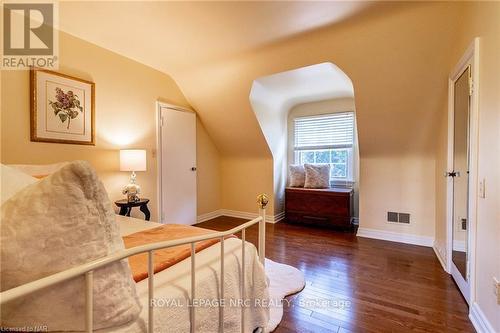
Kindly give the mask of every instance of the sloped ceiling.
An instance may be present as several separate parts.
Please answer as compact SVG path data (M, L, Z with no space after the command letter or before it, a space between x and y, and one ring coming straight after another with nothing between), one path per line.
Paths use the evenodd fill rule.
M60 29L147 64L161 71L172 74L177 74L184 69L193 68L256 48L304 32L345 20L371 5L367 3L357 2L245 2L161 1L66 1L60 3Z
M409 151L425 151L432 148L434 126L436 111L444 105L442 80L446 80L447 69L441 66L446 63L447 43L455 27L452 21L454 3L294 2L61 2L60 7L60 26L62 30L151 66L170 75L176 80L188 100L197 112L222 155L270 157L270 153L248 99L252 83L256 78L317 63L332 62L341 68L353 81L356 98L361 154L397 154ZM394 128L389 132L385 127L392 121Z
M348 20L371 7L372 3L354 2L112 2L97 1L93 2L69 1L60 3L60 28L64 31L131 58L171 75L177 82L197 112L222 155L241 156L271 156L248 101L252 81L258 77L274 73L273 64L279 64L279 59L270 59L269 68L259 68L257 76L232 60L261 48L319 28L336 24ZM284 70L282 66L277 66L276 71Z

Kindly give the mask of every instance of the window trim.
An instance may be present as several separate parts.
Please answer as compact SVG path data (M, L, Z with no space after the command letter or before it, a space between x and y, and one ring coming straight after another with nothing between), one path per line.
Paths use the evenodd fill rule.
M355 137L356 126L355 123L355 111L341 111L339 112L334 112L312 115L298 116L290 118L291 130L290 132L291 136L288 141L291 147L290 151L291 155L290 157L294 164L300 164L298 152L302 151L319 150L344 149L348 149L347 170L347 178L330 178L330 186L340 186L353 187L356 181L355 178L354 162L355 144L356 144ZM325 145L317 146L313 145L309 146L296 147L296 120L302 118L318 118L327 117L338 114L348 113L353 115L353 133L352 144L330 145Z

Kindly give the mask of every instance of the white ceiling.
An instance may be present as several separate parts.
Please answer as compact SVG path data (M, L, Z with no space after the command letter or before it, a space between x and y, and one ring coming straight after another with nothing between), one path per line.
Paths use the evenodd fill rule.
M271 112L287 112L295 105L303 103L328 99L354 97L354 92L352 83L348 76L339 68L335 65L331 63L321 63L271 75L256 79L253 84L250 96L250 101L259 100L273 106L266 111Z

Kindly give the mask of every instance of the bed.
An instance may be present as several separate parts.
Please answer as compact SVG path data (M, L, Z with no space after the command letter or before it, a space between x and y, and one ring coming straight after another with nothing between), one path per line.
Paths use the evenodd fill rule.
M154 308L154 322L155 332L190 332L190 312L185 303L189 298L191 287L191 260L188 258L160 272L155 274L155 293L154 297L160 307ZM219 297L221 244L219 242L203 250L196 254L196 297L212 304L200 305L196 312L196 332L217 332L219 328L219 310L217 302ZM240 269L242 254L241 240L237 238L232 238L224 240L224 277L226 281L224 291L225 298L239 299L241 297L240 280ZM245 255L246 269L246 276L245 297L249 299L264 300L269 299L265 274L254 246L247 242ZM98 331L102 332L137 332L146 330L148 319L148 282L146 278L136 284L137 292L143 306L139 320L129 325L115 329ZM259 328L265 328L269 319L268 309L264 307L254 307L246 310L244 318L247 331L251 332ZM116 215L122 236L157 227L162 224ZM241 332L241 308L234 306L225 307L224 316L224 332Z
M12 307L16 302L41 293L48 297L72 284L82 290L72 295L75 299L71 306L81 305L77 320L84 319L84 331L91 332L256 332L265 331L269 320L269 283L264 270L265 232L265 207L268 199L263 194L258 198L260 216L236 228L223 232L208 231L204 234L162 241L110 252L106 255L90 262L85 262L37 279L29 280L9 288L2 287L0 302L2 306L11 305L8 313L15 315L29 309L30 303L21 302L17 309ZM141 308L139 315L124 324L94 330L96 316L102 316L98 308L100 293L95 290L103 287L99 283L103 270L116 264L124 265L128 257L144 253L147 259L147 277L135 284L135 292ZM127 237L159 228L161 224L113 214L115 221L111 228L118 226L120 237ZM163 270L155 272L155 252L182 245L189 246L191 250L188 257ZM93 169L86 164L74 162L60 169L67 173L81 172L73 179L77 187L83 185L81 190L87 192L89 180L83 181L79 178L91 177L102 188ZM245 230L255 224L259 225L259 249L245 241ZM13 208L4 209L4 198L2 198L2 216L3 220L2 241L9 240L3 229L9 229L7 214ZM214 238L218 239L216 243L198 252L195 244ZM102 209L102 201L110 200L102 196L94 198L92 193L83 195ZM57 182L57 173L38 182ZM29 194L51 201L38 192L32 193L24 192L21 199ZM229 236L241 231L242 239ZM59 180L59 186L66 186L67 180ZM51 313L45 304L44 311ZM78 295L85 299L80 303ZM58 304L53 304L55 312ZM44 300L35 299L42 304ZM40 224L44 223L40 216ZM40 237L44 231L42 227Z

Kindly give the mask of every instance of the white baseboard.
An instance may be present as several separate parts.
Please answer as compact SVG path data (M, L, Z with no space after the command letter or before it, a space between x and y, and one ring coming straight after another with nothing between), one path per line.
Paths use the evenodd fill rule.
M248 219L253 219L259 216L257 213L254 213L239 211L225 209L221 209L221 215L224 216L228 216L237 218ZM266 216L266 220L270 219L268 218L270 217Z
M273 222L271 223L276 223L284 219L285 217L285 211L283 211L273 216Z
M215 211L200 215L197 218L197 224L220 216L228 216L238 218L249 219L253 219L259 216L257 213L254 213L239 211L224 209L220 209ZM285 212L281 212L275 215L266 215L266 223L276 223L282 220L285 216Z
M218 210L214 211L197 216L197 223L206 222L204 221L210 220L217 217L221 216L221 210Z
M495 331L493 327L484 314L477 303L475 301L470 308L469 318L471 321L474 327L478 333L495 333Z
M465 241L453 240L453 250L455 251L466 252L466 243Z
M450 273L447 268L446 262L445 258L444 258L436 244L434 242L434 245L432 247L436 255L436 256L441 264L445 272Z
M403 243L423 246L432 247L435 240L431 237L414 235L415 234L410 234L387 231L380 230L360 227L357 232L357 236L360 237L371 238L383 240Z

